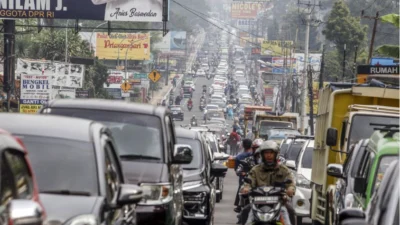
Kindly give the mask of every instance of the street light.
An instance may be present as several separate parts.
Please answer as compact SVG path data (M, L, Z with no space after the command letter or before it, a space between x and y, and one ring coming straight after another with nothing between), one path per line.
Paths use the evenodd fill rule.
M96 29L103 25L108 23L109 22L104 22L100 24L94 28L91 34L90 39L90 52L92 52L92 37Z

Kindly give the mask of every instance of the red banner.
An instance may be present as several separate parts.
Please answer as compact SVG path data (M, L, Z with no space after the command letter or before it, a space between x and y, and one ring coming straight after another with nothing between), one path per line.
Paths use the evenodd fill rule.
M237 19L253 19L257 17L258 12L264 9L264 4L262 3L248 2L233 2L231 5L231 17Z

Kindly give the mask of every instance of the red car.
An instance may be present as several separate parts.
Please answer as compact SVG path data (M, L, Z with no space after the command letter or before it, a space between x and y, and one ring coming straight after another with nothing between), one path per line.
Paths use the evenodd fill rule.
M46 216L44 209L40 201L38 188L33 171L31 167L26 149L21 140L16 137L11 136L8 132L0 129L0 181L0 208L7 208L8 210L0 210L0 224L16 225L21 223L25 220L33 221L32 224L41 225ZM27 213L21 214L17 212L23 210Z

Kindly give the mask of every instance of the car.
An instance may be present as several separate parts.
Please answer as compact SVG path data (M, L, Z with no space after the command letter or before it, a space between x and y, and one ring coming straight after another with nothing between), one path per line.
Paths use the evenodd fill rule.
M1 127L5 129L22 140L29 152L29 158L38 183L40 197L49 219L58 221L62 224L78 224L84 221L100 221L105 224L124 223L134 223L135 205L142 199L142 191L138 186L126 184L122 171L122 166L117 154L117 148L111 132L105 125L89 120L47 115L35 115L8 113L0 113ZM111 207L114 211L108 211Z
M184 88L186 85L186 87L190 87L194 90L192 91L195 91L195 85L194 81L190 80L186 80L184 84Z
M184 215L184 219L188 224L197 223L206 225L209 224L214 224L214 213L216 198L216 191L212 181L219 177L224 177L227 171L226 167L222 165L213 163L213 157L210 150L207 145L205 137L198 132L177 127L176 130L176 134L178 143L192 146L193 152L193 159L191 163L183 167L184 175L183 177L184 181L184 204L185 208Z
M223 96L219 94L215 93L212 95L211 94L211 99L210 100L216 99L217 100L221 100L226 103L226 98Z
M211 99L210 104L218 105L219 108L223 111L225 110L226 104L223 100L215 99Z
M193 90L194 91L190 86L184 86L183 89L183 97L186 98L192 98L193 94Z
M350 208L342 210L339 214L339 218L338 225L379 225L384 224L391 225L395 225L399 224L399 210L400 186L398 180L393 178L399 178L399 160L397 159L390 163L379 185L379 188L375 190L370 202L365 212L360 209L356 208Z
M208 110L206 114L206 118L209 120L213 118L218 118L225 119L224 117L224 113L218 110Z
M221 110L218 105L212 104L207 104L205 108L206 113L207 112L212 110L219 111Z
M108 100L93 99L77 99L71 100L62 99L51 101L39 111L43 114L50 114L91 119L96 121L100 121L108 126L111 130L116 141L123 167L124 175L128 183L140 185L144 193L144 200L139 203L137 207L137 219L139 225L144 224L160 225L163 224L180 224L182 219L183 210L182 195L181 170L180 165L190 163L191 159L191 151L190 146L183 146L176 143L174 126L173 125L171 112L164 107L158 107L145 104L131 103ZM156 195L161 192L164 194Z
M172 105L170 108L171 113L172 111L172 119L175 120L180 119L178 120L184 121L184 113L180 105Z
M37 182L29 160L28 153L22 141L4 130L0 130L0 154L1 158L0 163L0 208L0 220L3 225L27 224L20 221L35 221L35 224L42 224L46 219L46 213L40 200Z
M314 140L310 137L303 146L295 161L286 161L285 163L287 167L294 170L296 181L296 190L295 194L292 199L293 206L295 210L296 215L297 225L303 225L303 218L310 218L310 211L311 187L312 158L314 147Z
M297 135L290 143L285 153L282 154L283 157L286 161L286 165L289 165L287 164L289 161L293 161L293 165L296 160L299 154L302 150L304 146L304 145L308 143L308 140L315 138L311 136L309 136ZM292 163L291 165L292 169L293 169Z
M198 69L196 75L199 76L204 76L205 78L206 74L206 73L203 69L199 69L199 71Z
M273 140L277 141L279 144L288 136L294 136L301 135L299 131L295 129L289 128L271 128L266 131L265 135L261 135L260 133L260 138L262 138L264 139L268 137L275 137L273 136L280 137Z

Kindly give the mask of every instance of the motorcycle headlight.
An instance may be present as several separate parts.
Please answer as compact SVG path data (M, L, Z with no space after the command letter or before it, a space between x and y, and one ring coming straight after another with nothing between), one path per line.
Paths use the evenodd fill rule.
M297 174L296 181L296 186L305 188L309 189L311 188L311 184L310 180L309 180L302 175L301 174Z
M274 212L264 213L257 212L257 216L259 219L259 220L264 222L272 220L275 214Z
M86 215L82 215L74 217L68 220L65 224L66 225L97 225L99 224L97 219L94 215L90 214Z
M156 205L163 204L172 200L173 189L171 185L169 184L141 184L141 188L143 192L143 196L142 201L138 204L147 205Z

